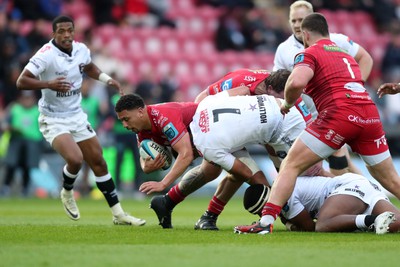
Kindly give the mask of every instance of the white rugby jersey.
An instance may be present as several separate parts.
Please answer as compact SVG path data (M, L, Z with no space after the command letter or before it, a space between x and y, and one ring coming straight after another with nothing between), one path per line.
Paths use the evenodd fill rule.
M42 81L53 80L59 77L66 77L65 81L70 83L71 87L70 91L62 93L48 89L42 89L41 91L42 95L39 101L39 111L46 116L57 117L67 117L81 111L81 90L83 69L85 65L89 64L91 61L90 51L85 44L73 41L73 47L71 56L58 49L50 39L49 43L45 44L30 60L25 68Z
M324 202L330 195L332 193L337 189L344 186L346 189L346 184L356 182L358 187L362 193L371 194L384 194L378 189L372 187L368 179L360 175L352 173L347 173L340 176L337 176L333 178L317 176L311 177L297 177L296 184L293 192L287 203L282 210L282 215L289 220L297 216L304 208L314 218L318 218L318 213ZM374 192L374 190L378 190L380 192ZM384 195L381 196L384 198Z
M280 108L274 97L266 95L223 97L224 93L209 96L200 102L192 121L190 127L193 137L193 142L196 147L203 155L205 159L213 162L222 166L225 170L229 170L233 166L234 158L231 153L251 144L263 144L270 143L277 147L277 149L288 150L292 142L305 127L305 123L302 116L296 108L293 108L289 114L284 117L280 112ZM291 138L291 128L296 136Z
M289 38L279 45L276 51L274 61L274 65L273 70L284 69L291 71L293 70L294 60L295 55L303 50L304 50L304 45L297 40L296 39L293 34ZM343 34L334 33L330 33L330 39L334 42L341 48L345 50L353 57L355 57L358 51L360 46L356 43L352 41L349 37Z
M195 145L199 148L217 148L226 149L230 151L235 151L242 148L247 144L264 143L269 142L283 119L278 105L274 97L265 95L253 96L243 96L221 97L222 93L210 96L200 102L192 121L190 125L193 135Z

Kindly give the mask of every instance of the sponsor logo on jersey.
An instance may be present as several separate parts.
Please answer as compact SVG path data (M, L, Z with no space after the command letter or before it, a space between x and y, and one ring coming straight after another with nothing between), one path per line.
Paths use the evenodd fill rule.
M221 91L223 91L228 90L232 88L232 78L227 80L226 80L221 83Z
M325 139L330 140L332 139L332 137L335 133L336 132L330 129L325 135Z
M178 132L176 128L172 123L171 121L170 123L169 123L165 126L164 127L162 131L168 139L170 141L178 135Z
M265 108L264 97L262 96L257 96L257 100L259 108L260 122L263 123L267 123L266 106Z
M68 97L78 95L81 93L81 89L76 89L78 90L73 90L66 92L58 92L56 93L56 97Z
M302 113L303 117L305 118L311 114L304 101L302 99L299 104L296 106L298 106L298 110Z
M68 76L68 72L69 71L65 70L61 72L60 71L56 71L55 74L58 76L62 76L67 77Z
M381 145L387 146L387 139L386 139L384 134L381 138L377 139L374 140L375 143L378 149L379 149Z
M51 49L51 46L49 45L47 45L43 47L40 51L40 53L42 53L46 52L46 51Z
M287 155L287 152L285 151L277 151L276 154L280 159L284 159Z
M348 36L347 39L347 40L352 46L354 42L353 43L353 39L352 41Z
M286 136L284 137L280 140L288 146L291 147L293 145L294 141L295 140L290 139L290 138Z
M348 51L335 45L324 45L323 47L325 51L332 52L341 52L348 53Z
M93 129L90 124L87 124L86 127L89 132L93 133Z
M360 116L354 115L350 115L349 114L348 119L350 122L354 122L362 124L374 124L379 123L381 122L379 118L364 119L359 117Z
M270 73L266 70L249 70L249 71L254 73L257 74L268 74Z
M245 76L244 78L244 82L245 81L253 82L256 81L256 77L250 76Z
M205 133L209 132L210 128L209 127L209 118L207 109L205 109L200 112L199 125L201 132Z
M168 119L169 118L162 116L164 115L161 115L158 120L158 122L157 120L158 125L163 125Z
M154 116L158 116L159 115L159 111L155 109L152 109L151 111L151 115Z
M365 193L360 190L356 188L345 188L344 191L350 192L354 192L360 195L360 197L364 197L365 195Z
M257 109L256 104L252 105L253 104L248 104L250 105L249 109L252 111L256 110Z
M304 54L299 54L295 57L294 64L296 64L304 61Z
M28 62L32 63L38 70L40 68L39 64L33 59L32 59Z
M325 138L326 140L330 140L333 143L337 145L339 145L344 141L344 137L336 133L334 130L330 129L329 129L327 133L325 134Z

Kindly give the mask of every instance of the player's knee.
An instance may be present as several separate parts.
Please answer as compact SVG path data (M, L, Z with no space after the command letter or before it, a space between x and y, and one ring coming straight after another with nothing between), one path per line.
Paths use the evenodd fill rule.
M261 184L265 185L266 186L270 186L270 185L267 179L262 171L258 171L247 181L250 185Z
M331 155L333 156L328 157L329 164L329 168L332 169L337 170L341 170L349 167L348 162L346 156L338 156L340 157L335 156Z

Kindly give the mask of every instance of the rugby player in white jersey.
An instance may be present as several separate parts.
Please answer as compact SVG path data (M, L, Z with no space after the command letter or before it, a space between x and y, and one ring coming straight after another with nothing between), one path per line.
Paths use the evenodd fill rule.
M380 187L372 183L366 177L352 173L347 173L340 176L330 177L314 176L316 177L298 177L293 193L284 207L280 215L282 221L288 230L293 231L341 232L346 232L358 230L364 231L373 230L378 234L384 234L388 232L398 232L400 229L400 221L394 221L400 217L400 210L391 203L385 194L381 191ZM251 213L261 215L261 211L269 196L270 190L266 185L250 185L246 190L243 200L244 207ZM241 233L239 228L235 228L234 233Z
M120 204L114 183L102 154L102 149L97 137L81 107L81 95L82 75L84 74L94 79L99 80L116 89L120 90L120 84L99 69L91 60L90 51L85 44L74 41L74 22L69 16L59 16L52 21L53 32L53 38L38 51L30 60L17 80L17 89L22 90L41 90L42 96L39 101L39 108L40 114L39 121L40 129L44 137L51 145L56 152L61 155L66 162L62 172L63 178L63 184L60 196L66 213L72 220L78 220L81 216L74 198L73 186L84 161L88 164L95 174L97 186L103 194L112 212L114 224L140 226L145 224L145 220L136 218L125 213Z
M312 4L306 1L300 0L301 1L296 1L290 6L289 23L293 34L285 41L279 45L275 54L273 70L284 69L292 71L293 69L295 55L304 49L302 38L302 33L300 27L305 16L313 12L313 8ZM337 33L330 33L330 39L340 47L348 52L357 62L359 64L363 80L366 81L370 74L373 64L373 60L369 53L361 46L353 41L346 35ZM357 167L352 163L346 146L345 146L333 154L329 159L330 170L333 174L338 175L342 174L348 168L349 171L356 173L361 174ZM308 108L313 115L313 118L316 118L317 112L312 99L303 93L302 97ZM283 96L274 95L274 96L283 98Z

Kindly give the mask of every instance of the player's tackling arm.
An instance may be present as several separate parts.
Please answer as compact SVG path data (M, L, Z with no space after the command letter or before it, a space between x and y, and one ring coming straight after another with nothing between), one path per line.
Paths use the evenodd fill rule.
M300 97L303 90L312 78L314 74L313 70L306 66L297 66L292 72L289 77L286 83L284 91L284 100L281 106L281 110L282 114L288 113L290 108L294 105L299 97Z
M362 76L362 80L365 81L367 80L371 72L373 65L373 60L371 56L364 48L360 46L357 53L354 58L357 62L359 65Z

